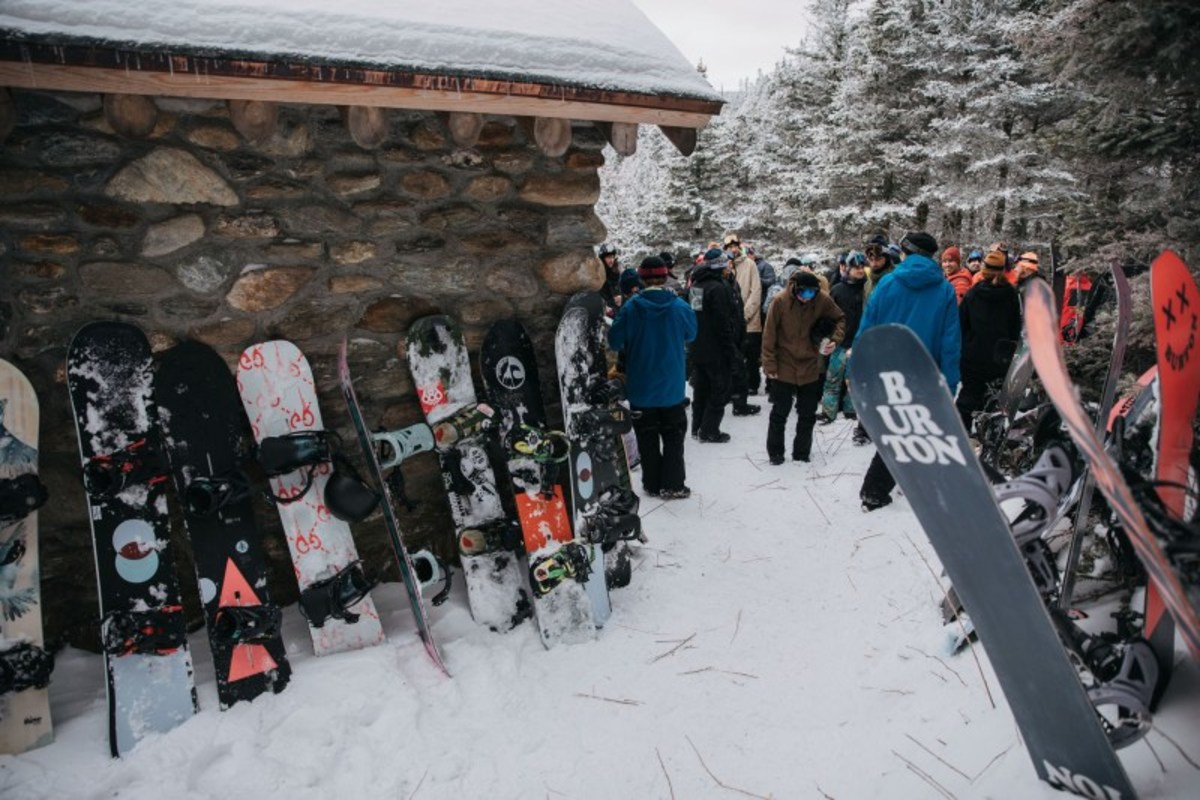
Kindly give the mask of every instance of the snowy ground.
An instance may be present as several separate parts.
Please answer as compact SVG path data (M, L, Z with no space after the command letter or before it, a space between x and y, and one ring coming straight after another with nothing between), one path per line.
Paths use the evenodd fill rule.
M1037 780L982 648L976 647L983 674L970 654L946 657L935 556L903 500L870 515L861 513L856 493L872 448L851 446L848 422L819 429L813 464L772 467L765 462L765 412L758 417L726 420L735 441L725 445L687 444L691 500L642 505L650 543L640 550L633 586L613 593L614 616L597 642L545 651L529 624L502 637L472 624L462 590L433 614L434 630L454 677L446 680L428 661L397 585L376 590L389 641L369 650L315 659L296 608L288 608L286 636L295 672L288 690L219 713L205 639L192 636L202 712L174 732L146 740L125 760L108 758L101 659L74 650L60 655L52 693L57 742L20 757L0 757L0 798L35 798L486 798L922 798L1062 798ZM1200 796L1200 773L1165 736L1200 762L1200 673L1181 653L1176 676L1149 738L1121 753L1141 797L1178 798Z

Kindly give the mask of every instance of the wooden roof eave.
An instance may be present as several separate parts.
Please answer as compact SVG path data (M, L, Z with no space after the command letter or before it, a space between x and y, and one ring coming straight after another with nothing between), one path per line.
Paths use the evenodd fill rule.
M699 129L721 110L721 101L628 92L462 75L433 74L365 67L153 52L97 46L39 44L0 39L0 86L51 91L70 91L347 106L359 106L554 118L609 123L654 124L670 129Z

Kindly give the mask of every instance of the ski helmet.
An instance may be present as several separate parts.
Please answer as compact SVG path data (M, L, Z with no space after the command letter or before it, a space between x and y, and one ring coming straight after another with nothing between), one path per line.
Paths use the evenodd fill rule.
M618 256L618 249L612 243L603 243L599 249L598 257L602 259L608 256Z

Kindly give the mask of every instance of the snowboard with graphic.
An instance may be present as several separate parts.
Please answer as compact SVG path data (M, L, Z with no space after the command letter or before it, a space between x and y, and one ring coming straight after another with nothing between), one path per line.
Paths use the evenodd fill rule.
M332 515L325 496L332 471L333 446L324 429L311 368L303 353L291 342L276 340L250 346L240 356L237 373L238 390L259 451L259 460L268 474L269 489L279 513L301 594L301 608L307 620L317 656L371 646L384 641L383 627L369 591L372 585L362 569L348 523Z
M222 710L241 700L248 701L265 692L281 692L292 674L280 632L281 610L271 602L267 588L267 565L254 516L251 484L244 470L251 451L245 415L232 373L220 355L202 343L186 341L162 355L155 378L154 393L160 416L164 447L192 548L195 568L215 670L219 702Z
M564 497L565 462L568 454L563 433L549 430L533 344L523 326L513 319L496 322L484 336L480 356L480 370L488 400L496 413L497 432L505 454L529 565L534 608L540 636L545 647L594 639L596 634L591 602L584 586L589 579L603 580L603 576L554 574L562 563L570 573L574 564L563 560L564 546L570 551L574 536Z
M421 584L416 575L412 558L403 540L388 482L384 476L376 448L376 442L366 426L354 389L349 367L347 342L343 338L339 351L338 371L340 384L357 437L373 483L382 498L381 505L385 526L392 544L419 635L429 656L443 673L450 675L434 640L423 598ZM393 443L391 448L405 453L417 451L421 441L414 436L403 439L411 447L399 447Z
M1171 537L1187 533L1171 526L1159 515L1153 528L1142 504L1153 501L1148 497L1136 497L1117 464L1105 450L1078 398L1078 393L1067 372L1061 349L1055 336L1053 297L1049 287L1040 281L1031 283L1025 292L1025 325L1038 374L1082 455L1088 462L1097 485L1122 524L1137 554L1157 588L1157 594L1178 627L1193 656L1200 656L1200 584L1180 581L1180 572L1186 573L1194 561L1186 556L1196 545L1186 541L1173 542ZM1164 614L1155 615L1154 600L1148 590L1146 632L1153 632ZM1176 344L1185 348L1189 339L1185 330ZM1175 551L1182 556L1177 566L1171 559ZM1160 364L1159 378L1161 386L1163 368Z
M407 337L407 357L423 413L434 432L442 475L450 507L473 619L497 633L508 631L532 615L533 610L522 567L525 561L520 531L505 513L490 460L486 432L490 410L479 406L461 329L448 317L439 315L420 318L410 327Z
M606 333L603 297L594 292L580 292L568 301L556 332L555 351L565 430L571 444L568 471L572 496L574 530L577 538L592 543L594 575L604 575L605 581L589 580L586 585L593 604L593 620L601 627L611 614L608 588L629 585L632 569L628 540L643 538L638 511L638 499L632 490L627 459L621 436L632 428L629 413L607 379Z
M940 371L912 330L900 325L881 325L860 333L850 365L851 385L859 415L937 552L972 621L1008 701L1039 777L1053 786L1087 796L1134 797L1133 789L1070 660L1024 561L980 463L971 452L964 427Z
M166 484L169 479L160 447L157 410L153 398L153 369L150 344L138 327L118 322L96 322L83 327L74 337L67 353L67 382L76 423L96 561L109 712L109 737L112 756L125 755L147 734L168 731L190 718L196 709L192 661L186 638L186 626L170 545Z
M38 477L39 400L27 378L11 363L0 359L0 643L0 683L0 753L15 754L51 743L53 736L47 686L54 658L44 650L38 559L38 508L46 501L46 492Z

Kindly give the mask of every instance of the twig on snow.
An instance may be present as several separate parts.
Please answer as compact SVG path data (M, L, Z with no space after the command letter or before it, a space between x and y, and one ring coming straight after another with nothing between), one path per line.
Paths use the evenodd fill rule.
M643 705L642 701L622 698L611 698L590 693L576 693L576 697L598 700L616 704L635 706Z
M963 686L966 687L968 686L959 673L948 665L944 660L936 656L931 655L911 645L907 645L908 648L928 658L936 661L941 664L944 668L953 673Z
M655 657L650 663L655 663L662 659L672 655L691 642L696 637L696 632L681 641L669 650Z
M761 467L757 465L747 452L745 455L746 460L753 466L756 471L762 471Z
M996 704L977 654L974 648L970 646L970 638L960 615L956 617L964 638L968 643L968 648L974 660L991 707L995 710ZM942 585L940 580L922 551L918 548L906 531L904 535L929 572L935 583L941 590L947 602L952 606L948 592Z
M702 767L712 780L721 788L739 793L745 796L762 800L771 800L770 796L756 794L751 792L725 783L716 776L707 765L695 745L689 737L685 735L685 737L700 762Z
M746 492L757 490L763 488L769 487L775 484L778 484L780 479L777 478L762 484L756 485L749 488Z
M1194 769L1200 770L1200 765L1187 754L1178 742L1165 732L1159 728L1156 727L1152 729L1167 740Z
M673 788L673 784L667 771L660 752L656 746L655 751L661 768L668 785L671 800L675 800L676 797Z
M759 676L750 673L728 670L718 669L709 665L708 667L677 673L681 676L693 675L711 672L748 678L753 679L759 679Z
M820 785L814 782L815 787L825 800L836 800L833 796L824 791Z
M416 795L422 786L428 775L429 770L428 766L424 773L422 776L417 785L412 792L408 797L408 800L412 800Z
M969 781L971 780L970 776L947 761L940 756L911 735L906 733L905 736L916 745L947 767Z
M857 593L857 587L852 578L849 572L846 572L845 575L848 581Z
M1014 745L1010 745L1010 746L995 756L973 777L969 779L972 784L988 770L995 763L1010 751L1011 751Z
M903 761L908 769L921 778L943 796L951 800L956 800L956 796L939 783L930 775L903 756L896 751L892 750L893 755Z
M731 646L736 638L740 630L740 624L742 616L743 609L739 608L736 619L735 624L735 628L730 640L729 645Z
M832 524L828 517L819 503L808 488L805 485L804 490L828 525Z
M869 686L864 686L861 688L887 693L891 693L906 696L912 695L915 693L909 690L891 689Z
M1145 741L1146 745L1158 763L1161 771L1165 774L1167 771L1164 763L1153 746L1147 739L1142 739Z

